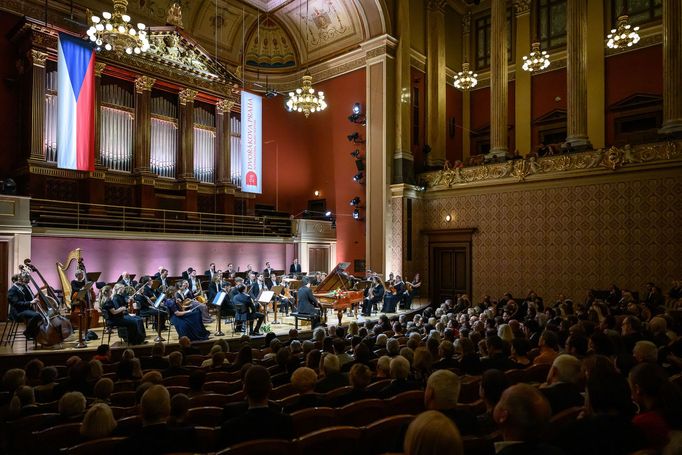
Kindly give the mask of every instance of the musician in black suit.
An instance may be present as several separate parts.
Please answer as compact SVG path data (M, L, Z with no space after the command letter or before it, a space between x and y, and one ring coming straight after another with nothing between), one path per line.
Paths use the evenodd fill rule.
M204 275L208 277L210 282L212 282L213 281L215 276L218 272L216 269L215 263L210 263L209 265L209 269L204 272Z
M376 275L371 278L373 283L366 291L365 298L363 302L362 311L363 316L371 316L371 314L373 307L383 300L385 291L384 287Z
M129 286L133 287L137 287L138 282L131 278L129 273L126 271L122 272L122 273L118 283L120 283L127 287Z
M170 285L167 281L168 274L168 270L162 267L159 270L153 277L153 279L158 281L162 284L158 287L161 288L165 289Z
M258 335L261 326L264 320L264 314L256 311L256 308L250 295L246 293L246 287L241 283L237 288L237 293L233 299L233 303L238 313L246 313L250 328L250 335ZM257 319L257 324L255 328L253 327L254 319Z
M152 305L158 297L152 288L152 282L151 278L147 276L143 276L140 280L142 288L139 292L135 294L134 298L141 317L153 317L153 327L156 328L157 319L159 320L161 325L160 331L166 330L166 322L168 315L166 311L162 308L156 308Z
M289 271L290 274L298 274L302 273L301 265L300 264L297 258L295 258L290 266Z
M319 324L320 316L320 304L316 297L313 294L310 288L311 284L310 277L305 277L303 283L304 285L298 289L298 303L297 312L303 314L310 314L314 316L314 318L311 323L313 329Z
M263 274L266 278L270 276L274 271L274 270L271 266L270 262L266 262L265 265L265 269L263 270Z
M10 318L16 321L22 321L27 325L23 335L34 339L39 330L42 319L41 315L37 312L33 310L34 305L38 304L39 299L33 296L32 291L27 287L28 278L20 274L12 275L12 280L13 284L8 291L8 300L10 307Z

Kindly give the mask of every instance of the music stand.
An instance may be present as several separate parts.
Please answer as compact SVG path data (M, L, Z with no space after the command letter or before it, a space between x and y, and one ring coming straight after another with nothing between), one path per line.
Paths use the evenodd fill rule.
M213 334L216 336L225 336L221 329L221 316L220 307L222 306L223 302L227 296L227 292L222 291L217 293L213 300L212 304L219 307L218 316L218 320L217 331Z
M165 293L161 293L156 300L152 304L153 308L157 309L157 336L154 341L157 342L161 342L166 341L161 335L160 316L161 312L167 313L166 311L161 309L160 307L165 300L166 295Z
M274 296L274 292L271 290L261 292L257 299L258 303L262 304L265 310L264 313L266 321L267 319L267 307L270 302ZM273 304L273 308L275 316L275 323L277 323L277 319L276 306L277 305Z
M100 277L102 272L87 272L85 276L86 282L96 282L98 281Z
M86 282L83 288L75 292L72 297L72 306L74 301L79 301L81 309L79 317L79 332L78 341L75 347L80 349L87 347L87 343L83 340L84 317L86 308L86 304L89 293L92 287L95 283L94 281ZM99 272L97 272L98 278L99 276Z

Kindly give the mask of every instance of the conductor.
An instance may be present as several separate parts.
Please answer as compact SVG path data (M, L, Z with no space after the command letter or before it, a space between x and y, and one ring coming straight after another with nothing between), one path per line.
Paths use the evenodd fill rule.
M311 321L311 325L313 329L320 323L320 306L319 302L310 289L311 283L311 277L305 277L303 281L304 285L298 289L298 304L297 311L301 314L310 314L314 316Z

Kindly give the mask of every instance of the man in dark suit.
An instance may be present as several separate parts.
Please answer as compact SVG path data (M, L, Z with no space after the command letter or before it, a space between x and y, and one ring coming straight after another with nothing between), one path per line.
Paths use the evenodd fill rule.
M313 329L319 324L319 310L320 306L319 302L310 289L310 278L306 277L303 281L304 285L298 289L298 303L297 312L303 314L310 314L314 316L313 320L310 322Z
M347 375L340 372L340 365L339 358L333 354L325 354L323 361L324 378L318 381L315 387L315 392L320 393L325 393L338 388L348 386L349 382Z
M245 293L246 287L241 283L237 288L237 293L233 299L233 303L237 311L241 313L247 313L247 317L249 321L250 329L250 335L258 335L261 326L264 320L264 314L256 311L256 309L250 295ZM257 323L255 329L253 328L254 319L257 319Z
M293 424L290 416L279 412L269 407L268 398L272 388L269 372L263 366L258 365L250 367L244 378L244 391L248 401L248 410L242 415L226 421L221 426L222 446L230 446L241 442L258 439L291 439L293 435Z
M295 258L290 266L289 271L290 274L298 274L302 273L301 265L300 264L297 258Z
M128 453L163 454L176 451L191 452L196 450L196 435L193 427L169 427L166 422L170 414L170 396L166 388L161 385L153 385L146 391L142 397L140 408L142 419L142 428L122 442L116 453Z
M470 435L477 434L478 426L476 416L466 410L457 409L458 399L461 385L459 377L451 371L445 370L437 370L429 376L424 395L424 402L427 410L438 410L452 420L459 430L462 435Z
M214 277L217 272L216 268L215 263L210 263L209 265L209 269L204 272L204 275L208 277L210 282L212 282L214 278Z
M379 277L372 277L372 285L367 289L363 303L362 312L363 316L371 316L371 314L373 307L383 300L385 291L384 287L378 278Z
M122 273L118 283L120 283L127 287L129 286L134 287L136 287L138 283L133 279L127 271L122 272Z
M265 279L268 280L270 279L270 275L274 272L274 270L271 266L270 262L266 262L265 265L265 269L264 267L263 274ZM271 287L271 283L269 283L268 286Z
M407 391L419 389L419 385L415 382L408 379L410 372L410 365L408 360L404 357L399 355L392 359L390 363L390 375L392 379L391 383L381 390L379 393L379 398L389 398L391 397Z
M8 291L8 300L10 307L10 314L11 318L17 321L23 321L26 325L25 336L33 338L37 335L42 318L39 313L33 310L33 306L39 302L38 298L34 297L31 291L28 287L28 278L20 274L12 275L12 280L13 284Z
M168 274L168 270L162 267L159 270L152 278L160 282L160 288L162 287L164 290L169 284L167 281Z
M159 304L160 308L156 308L152 305L156 300L157 296L152 287L152 282L151 278L147 276L143 276L140 280L144 287L134 296L134 299L140 312L138 313L143 317L151 317L152 319L153 327L156 328L157 321L159 321L161 326L160 331L166 330L166 326L165 324L169 314Z
M488 352L488 357L481 359L481 368L483 372L489 369L495 369L505 371L518 368L518 365L503 353L504 347L503 341L497 334L486 338L486 345Z
M547 399L550 405L553 415L572 407L583 406L585 400L581 394L582 390L577 384L580 380L581 370L581 362L574 356L567 354L563 354L558 356L554 361L547 377L547 382L548 386L540 389Z

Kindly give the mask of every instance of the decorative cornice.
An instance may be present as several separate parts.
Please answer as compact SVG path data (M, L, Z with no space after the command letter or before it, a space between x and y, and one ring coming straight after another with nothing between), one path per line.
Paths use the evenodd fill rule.
M234 105L235 105L235 101L231 99L220 99L216 104L216 112L219 116L225 113L229 113Z
M462 17L462 31L463 35L471 34L470 33L470 31L472 14L470 10L467 10L465 14Z
M189 88L181 91L178 94L180 102L181 105L185 105L188 103L193 103L198 93L196 90L190 89Z
M34 66L43 68L45 67L45 63L48 57L48 53L34 49L30 49L27 53L26 57L30 64Z
M148 76L141 76L134 80L135 86L135 91L138 93L142 93L145 91L150 91L154 85L157 80Z
M427 9L430 11L444 13L447 5L447 0L428 0L427 5Z
M390 35L383 35L367 41L361 44L361 49L365 52L366 58L368 61L375 58L386 56L393 57L395 54L395 50L398 44L398 40Z
M516 16L521 16L530 13L530 9L532 1L533 0L514 0L513 4Z
M101 77L107 65L106 63L99 62L95 62L95 76L97 77Z
M530 180L550 179L559 178L561 174L605 170L615 171L631 165L657 163L667 166L675 162L682 166L682 141L673 141L636 146L615 147L580 153L538 158L533 157L501 163L461 168L451 168L447 162L443 170L422 174L421 178L427 183L427 192L474 184L485 184L523 182Z

